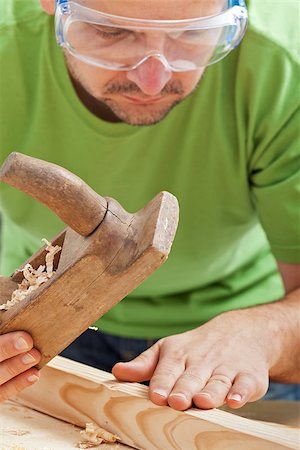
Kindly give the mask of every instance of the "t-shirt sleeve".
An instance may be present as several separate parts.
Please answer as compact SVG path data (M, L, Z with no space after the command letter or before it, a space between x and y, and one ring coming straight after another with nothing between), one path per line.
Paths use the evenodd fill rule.
M249 176L255 204L259 218L268 238L273 254L277 260L288 263L300 263L300 94L299 83L296 78L299 73L299 66L295 65L296 73L290 70L285 71L280 84L274 84L274 95L269 104L270 113L267 119L264 134L256 140L256 145L251 159Z

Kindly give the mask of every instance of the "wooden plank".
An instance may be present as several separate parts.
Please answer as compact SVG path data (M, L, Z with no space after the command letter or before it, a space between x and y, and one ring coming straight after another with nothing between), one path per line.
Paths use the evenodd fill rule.
M148 387L134 383L121 383L116 381L112 375L58 356L43 369L40 382L23 391L16 400L30 407L79 426L84 426L86 422L92 421L111 432L120 436L123 443L142 450L279 450L291 448L299 449L299 430L283 429L241 417L216 409L208 411L193 409L184 412L176 411L168 407L160 407L155 405L147 399Z
M82 438L80 434L81 428L51 417L11 401L7 401L0 404L0 450L78 450L78 444ZM101 444L101 450L130 450L130 447L119 443L114 444Z

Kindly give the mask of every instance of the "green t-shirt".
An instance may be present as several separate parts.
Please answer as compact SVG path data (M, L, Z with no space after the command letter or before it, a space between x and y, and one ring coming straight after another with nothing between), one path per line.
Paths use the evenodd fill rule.
M297 26L299 3L287 0L273 2L252 0L250 6L250 24L242 45L222 61L208 68L196 91L170 112L161 123L146 127L136 127L121 123L108 123L91 114L77 98L65 66L61 49L56 45L52 18L41 11L37 0L0 0L0 163L11 151L17 151L62 165L78 175L103 196L115 197L129 212L136 212L161 190L167 190L177 196L180 206L180 223L170 256L166 263L139 287L97 322L101 330L122 336L155 338L194 328L223 311L268 302L283 297L283 285L276 268L275 258L288 263L300 263L299 98L299 30ZM41 245L41 237L50 238L63 228L62 222L47 208L11 187L2 184L0 190L2 217L2 274L9 275Z

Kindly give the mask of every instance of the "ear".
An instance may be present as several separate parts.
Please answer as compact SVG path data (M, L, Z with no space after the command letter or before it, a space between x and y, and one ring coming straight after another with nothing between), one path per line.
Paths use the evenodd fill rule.
M39 0L40 3L42 8L43 8L45 12L51 15L54 15L55 11L55 0Z

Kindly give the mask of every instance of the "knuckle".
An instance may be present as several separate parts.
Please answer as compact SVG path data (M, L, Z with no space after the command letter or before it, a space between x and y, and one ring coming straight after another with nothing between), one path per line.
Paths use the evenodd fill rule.
M5 371L7 374L9 379L14 378L21 370L21 364L14 360L10 361L5 363Z
M211 381L216 382L222 383L225 387L230 388L232 384L232 382L231 378L226 375L220 374L215 374L217 375L212 375L210 379Z
M171 377L178 376L181 371L181 367L173 360L171 361L161 362L159 365L155 374L170 376Z
M165 382L169 383L171 379L172 381L176 380L178 376L174 371L168 371L170 372L164 371L157 371L159 372L155 373L151 379L151 385L157 385L163 383L161 382Z
M237 383L237 387L240 394L253 401L259 398L265 394L267 390L268 386L268 379L265 379L265 377L261 377L258 375L251 373L244 373L241 374Z
M158 340L154 345L156 345L160 347L165 343L168 338L162 338Z
M3 402L9 399L13 396L27 387L28 383L25 383L25 381L21 382L22 381L15 379L17 380L11 381L6 383L0 387L0 402Z
M251 389L256 389L259 384L259 380L257 376L252 373L247 372L242 374L241 379L243 383L244 386Z
M0 349L0 362L2 362L8 359L12 356L12 350L11 352L12 344L11 342L10 344L10 340L4 340L4 338L1 342Z
M41 360L42 356L41 354L37 349L33 348L30 352L31 356L35 359L35 362L32 364L35 364L39 362Z
M161 343L159 342L161 351L164 352L169 353L169 352L173 354L174 355L183 355L185 350L183 345L182 344L179 340L178 335L172 335L174 336L169 336L163 339Z
M187 371L183 373L181 377L181 380L186 381L189 383L197 384L204 384L205 380L197 373L195 372Z
M144 363L148 362L148 354L149 353L146 352L142 353L135 358L135 361Z
M163 366L164 370L171 371L177 371L178 373L178 369L182 372L185 368L185 364L184 359L181 355L177 354L174 353L168 357L168 361L164 362L163 363L162 368Z
M0 387L0 402L3 402L7 400L18 392L18 391L16 388L16 383L14 384L10 383L6 383Z
M1 403L9 399L9 396L4 387L1 387L0 392L0 403ZM13 395L12 393L11 395Z
M152 388L155 387L164 385L173 386L179 376L179 372L178 374L174 369L172 370L161 370L156 372L151 379L151 380L150 384Z
M175 345L173 344L178 344L178 336L176 335L171 335L173 336L169 336L164 339L164 344L167 344L171 346L172 347Z
M179 366L184 369L185 364L185 360L186 358L182 348L178 348L178 346L179 345L168 348L161 352L161 358L160 363L168 367L169 366Z

